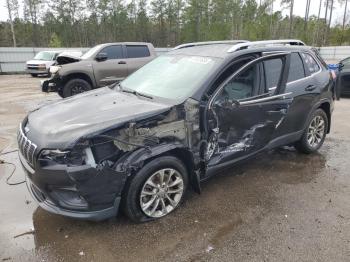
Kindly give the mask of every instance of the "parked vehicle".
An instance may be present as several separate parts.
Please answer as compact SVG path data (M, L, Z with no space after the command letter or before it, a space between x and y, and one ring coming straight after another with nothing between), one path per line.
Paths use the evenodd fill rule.
M337 74L338 76L337 78L338 84L341 88L341 90L340 92L342 96L350 96L350 57L347 57L339 62L338 66L338 70Z
M342 69L350 69L350 57L346 57L348 58L342 59L339 63L339 68Z
M31 74L32 77L36 77L40 74L44 74L48 76L50 67L54 64L57 57L60 52L58 51L42 51L38 53L37 54L33 59L26 62L26 72L30 74Z
M51 68L52 78L42 82L42 92L57 92L62 97L67 97L93 89L109 85L122 80L127 76L155 58L156 54L155 50L152 44L148 43L111 43L98 45L92 48L80 58L63 55L57 56L57 65Z
M120 206L129 218L138 222L160 218L174 211L182 202L191 185L196 192L200 192L200 182L218 173L218 171L264 151L285 145L294 145L298 151L309 154L315 152L320 148L329 132L336 91L326 65L315 50L298 40L274 40L274 41L191 44L183 45L168 53L157 58L131 75L119 84L88 92L44 106L30 113L20 125L18 136L19 156L27 175L28 188L41 207L56 214L83 219L99 220L115 216Z

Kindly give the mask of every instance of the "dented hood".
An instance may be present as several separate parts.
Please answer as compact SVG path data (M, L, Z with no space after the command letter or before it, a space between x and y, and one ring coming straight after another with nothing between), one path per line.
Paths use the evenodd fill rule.
M55 148L64 149L81 137L110 128L114 127L127 122L140 120L169 110L171 106L153 101L148 99L142 99L135 95L116 91L109 88L105 87L53 103L44 106L32 112L28 116L28 122L27 126L29 130L27 134L28 138L37 144L39 148Z
M78 62L82 60L80 57L68 54L63 54L59 55L56 59L58 65L66 64L71 63Z

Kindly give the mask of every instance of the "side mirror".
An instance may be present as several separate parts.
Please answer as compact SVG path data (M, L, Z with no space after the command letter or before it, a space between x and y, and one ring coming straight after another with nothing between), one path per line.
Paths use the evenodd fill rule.
M108 59L108 57L106 53L98 53L95 58L95 60L99 62L104 61Z

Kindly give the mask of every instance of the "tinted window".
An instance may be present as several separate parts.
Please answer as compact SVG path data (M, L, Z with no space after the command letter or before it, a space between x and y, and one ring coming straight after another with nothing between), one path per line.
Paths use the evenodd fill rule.
M303 63L299 54L297 53L292 53L291 56L290 70L289 71L288 82L291 82L305 77L304 66L303 68Z
M138 46L132 45L134 46L126 46L127 52L127 53L128 58L134 58L149 57L150 55L150 54L149 50L147 46Z
M118 45L119 46L109 46L101 50L100 53L104 53L107 54L107 59L122 59L123 57L122 46Z
M269 90L269 89L277 87L277 86L280 76L282 68L282 60L278 58L279 59L273 59L265 61L264 60L265 77L265 81L266 89Z
M348 58L347 58L341 61L342 64L345 65L350 65L350 57Z
M315 55L321 63L325 70L326 69L329 67L327 65L321 56L318 50L314 48L311 49Z
M317 63L314 58L310 55L306 53L302 53L302 56L305 62L306 69L307 67L309 71L312 74L318 72L320 69L319 65Z

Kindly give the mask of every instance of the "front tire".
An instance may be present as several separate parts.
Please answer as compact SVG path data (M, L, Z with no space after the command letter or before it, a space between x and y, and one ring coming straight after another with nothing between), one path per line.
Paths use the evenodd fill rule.
M327 133L329 123L328 118L325 112L321 109L315 110L301 139L295 144L295 148L299 151L303 153L309 154L318 151L323 144Z
M39 75L37 74L31 74L32 77L37 77Z
M76 78L78 79L73 79L68 81L65 85L62 92L63 98L69 97L74 95L82 93L88 91L92 89L91 84L86 81L82 79Z
M123 197L123 209L125 214L132 220L136 222L144 222L164 217L176 209L183 201L188 185L188 173L183 163L175 157L169 156L164 156L155 159L145 165L132 179L127 185L126 191Z

